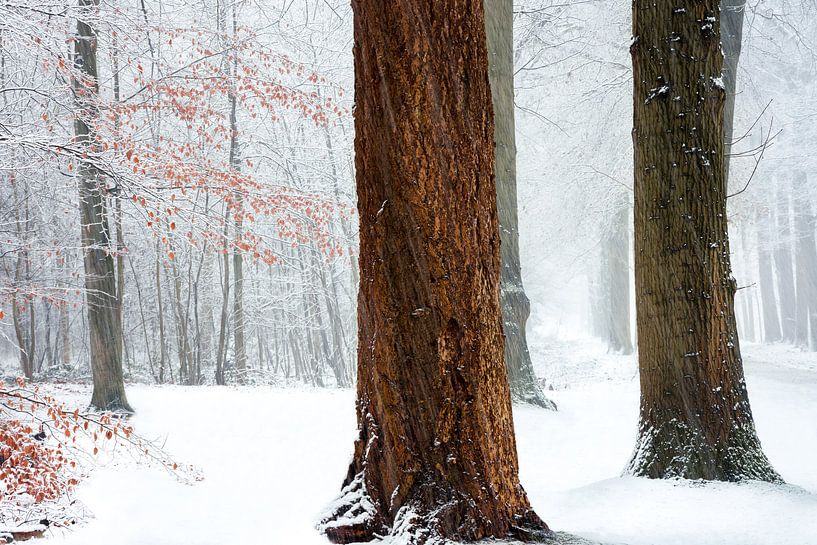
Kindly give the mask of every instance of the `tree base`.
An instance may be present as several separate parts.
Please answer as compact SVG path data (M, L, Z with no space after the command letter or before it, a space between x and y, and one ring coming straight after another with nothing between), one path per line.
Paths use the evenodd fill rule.
M676 420L656 429L642 423L636 448L625 473L636 476L661 479L676 478L695 480L713 480L735 482L746 480L756 480L782 484L782 478L773 468L763 452L753 427L735 428L726 443L709 444L703 434Z
M119 403L110 403L103 407L101 407L92 402L89 406L89 410L93 412L106 413L111 413L123 417L128 417L133 416L135 412L127 403L123 404Z
M555 535L531 508L515 515L506 523L507 530L502 532L493 531L495 525L479 513L473 500L449 491L446 500L441 499L440 490L446 490L445 486L426 485L417 487L412 499L398 509L391 523L387 522L387 517L366 490L364 473L358 473L342 490L338 499L330 505L316 528L326 535L331 542L341 544L365 542L388 537L403 545L439 545L460 541L471 542L486 538L507 538L528 543L551 543Z
M514 404L524 404L531 405L549 410L556 411L558 410L556 403L545 396L540 387L534 383L525 388L511 388L511 396Z
M125 395L124 391L121 391L117 388L106 390L95 386L92 396L90 407L93 411L114 413L126 416L135 414L135 412L129 404Z
M317 526L318 530L326 535L328 539L334 543L349 543L370 541L389 532L373 501L366 490L363 474L359 473L347 484L342 489L340 495L327 509Z

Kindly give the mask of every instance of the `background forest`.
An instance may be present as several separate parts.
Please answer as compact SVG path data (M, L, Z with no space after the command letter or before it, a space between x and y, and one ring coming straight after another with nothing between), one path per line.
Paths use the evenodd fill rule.
M350 386L354 372L356 272L356 221L351 142L351 17L349 7L320 1L286 2L281 6L164 1L160 2L103 2L98 13L100 32L100 105L107 113L98 130L103 146L93 157L112 176L108 196L110 252L115 257L124 331L124 364L127 380L146 383L299 382L319 386ZM630 118L629 5L599 7L598 2L558 4L519 2L515 8L515 71L522 271L532 307L531 329L541 337L564 339L596 336L614 352L631 353L633 345L630 237L632 194ZM70 96L72 51L65 44L73 30L66 13L79 8L59 2L34 9L7 3L2 54L4 137L2 160L9 183L3 185L3 361L7 374L50 379L90 379L76 180L78 154L72 121L77 109ZM744 341L789 344L808 350L817 348L809 270L815 270L813 157L815 66L811 2L749 2L738 71L729 204L734 270L739 283L739 324Z
M95 477L77 489L78 503L60 504L65 520L84 520L88 504L101 523L75 532L47 534L56 543L102 543L115 531L123 544L143 544L147 533L158 543L256 543L274 511L273 542L324 543L314 529L318 508L336 495L355 431L353 415L358 359L359 218L355 174L353 10L344 0L6 0L0 7L0 367L9 388L40 384L59 393L68 405L36 392L33 399L70 441L81 426L91 427ZM522 479L539 513L554 528L608 543L724 545L811 544L817 537L817 476L808 460L817 444L817 183L817 4L812 0L722 0L723 21L742 19L742 27L723 27L727 66L736 67L732 140L727 142L729 244L737 291L735 308L758 432L771 463L790 486L658 483L620 476L635 443L639 395L635 305L632 17L631 2L518 0L513 3L513 110L515 117L519 260L531 312L525 328L532 366L529 383L511 389L516 423ZM98 437L126 437L135 455L164 467L188 485L206 475L205 483L183 488L150 470L124 471ZM93 408L135 412L131 424L74 414L75 425L59 419L90 400ZM2 518L19 520L21 511L0 497ZM770 519L788 519L781 536Z

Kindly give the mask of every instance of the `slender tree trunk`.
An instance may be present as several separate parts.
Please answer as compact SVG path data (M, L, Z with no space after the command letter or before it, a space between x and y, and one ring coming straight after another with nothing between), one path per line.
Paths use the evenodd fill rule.
M441 538L469 541L490 537L541 538L550 532L531 508L519 479L509 388L503 358L502 318L499 303L499 236L494 175L493 126L482 0L354 0L356 164L361 240L357 414L360 434L340 498L320 526L332 541L347 543L398 533L406 543L422 544Z
M23 377L29 380L33 379L29 363L30 359L27 350L27 340L24 331L19 309L19 303L16 296L12 296L12 320L18 347L20 364L20 369Z
M157 304L159 336L160 351L159 374L159 383L164 383L165 377L164 375L166 366L169 364L166 347L166 340L164 318L164 307L163 303L161 277L160 251L157 240L157 246L155 268L155 282L157 297Z
M328 264L316 263L317 271L316 275L320 278L330 330L332 334L332 345L331 364L336 377L337 386L345 388L351 386L352 382L347 364L348 360L349 348L347 343L345 330L338 306L338 294L335 280L332 276L332 270ZM315 248L311 248L312 254L319 251Z
M68 366L72 363L72 342L70 328L70 310L67 301L62 301L59 306L59 332L60 360L63 365ZM65 253L57 257L57 265L59 277L59 285L67 292L67 284L65 280L68 274L67 259Z
M91 403L95 409L128 412L132 411L125 394L122 364L122 350L116 346L122 339L120 314L117 306L116 275L109 237L110 230L104 203L104 184L91 161L83 159L79 163L80 191L81 242L84 254L85 282L90 340L90 360L94 386ZM84 81L75 81L75 92L80 110L74 123L77 143L89 157L97 151L96 137L91 128L92 120L98 116L97 34L88 21L97 16L98 0L78 0L83 12L77 22L77 36L74 42L75 64Z
M144 340L144 352L147 358L151 374L155 382L160 383L159 378L155 371L155 368L151 351L151 339L147 330L147 322L144 311L144 306L141 287L139 281L139 276L137 275L132 261L129 262L132 271L134 283L133 283L137 293L137 299ZM161 292L156 292L159 297Z
M727 229L723 113L726 93L721 83L723 57L720 48L719 4L714 0L680 0L674 3L635 0L633 6L634 143L635 157L635 252L638 340L641 389L639 439L628 472L648 477L728 480L753 479L776 481L780 479L765 457L756 434L744 379L734 311L736 280L732 277Z
M755 327L755 319L754 290L748 286L744 289L740 290L736 296L736 301L740 301L744 316L743 320L744 334L742 337L750 342L756 342L757 338L757 331ZM751 261L751 249L747 241L747 228L741 229L741 254L743 258L744 266L745 270L749 270L749 264Z
M200 360L198 364L199 379L203 376L202 369L209 369L214 366L215 360L213 352L214 346L214 334L213 305L210 292L207 292L198 297L201 307L200 313L201 331L198 336L198 344L200 355ZM202 283L206 287L212 279L212 273L210 265L211 261L210 256L205 256L206 265L206 271Z
M217 347L216 360L215 380L217 385L226 385L225 377L226 355L229 338L228 326L229 314L230 278L229 230L229 224L230 208L225 204L222 258L222 306L220 314L218 345Z
M27 348L28 362L27 377L33 378L35 368L36 354L36 343L37 339L36 332L36 312L33 293L27 297L28 315L29 321L28 344ZM28 185L26 184L24 190L25 224L25 234L24 238L25 250L22 254L24 261L25 276L27 285L31 285L32 280L31 265L31 259L29 251L30 241L30 235L34 232L34 227L32 222L30 202L30 193Z
M212 260L209 255L207 240L200 250L200 257L195 277L190 288L193 298L194 329L195 328L193 368L191 372L191 383L197 385L201 383L202 376L202 367L209 367L212 349L212 313L210 305L209 293L205 293L203 303L200 288L203 282L208 282L212 279L210 273ZM209 214L209 193L205 198L205 214Z
M233 330L235 354L235 366L238 373L239 381L243 382L247 361L245 334L244 299L243 250L241 246L243 233L243 195L240 191L234 196L238 205L234 214L235 228L235 246L233 250L233 269L235 280L234 289ZM241 161L238 144L237 105L237 98L233 82L229 95L231 139L230 144L230 167L235 172L241 172ZM236 3L232 4L232 29L234 37L237 30ZM237 60L238 50L233 50L234 62L232 72L234 76L237 71Z
M489 65L489 75L495 123L493 140L495 145L497 203L501 238L500 301L505 339L504 357L513 401L528 403L555 410L556 404L546 398L536 378L527 343L525 326L530 313L530 304L523 287L519 249L514 102L513 37L513 0L484 0L484 7Z
M121 362L124 348L124 309L125 275L124 252L125 248L123 227L121 195L121 189L118 185L112 197L114 201L114 216L116 235L116 308L120 323L120 338L115 341L116 348L120 351L119 357ZM113 92L115 103L120 103L119 55L117 33L111 33L112 49ZM117 114L115 121L115 133L119 138L119 119Z
M192 351L189 340L189 318L188 313L185 308L182 292L181 279L174 259L169 268L165 266L165 273L172 285L171 300L171 309L173 314L177 341L176 343L179 362L179 384L192 385L191 372L193 367L192 360Z
M761 298L761 310L763 326L763 342L768 343L779 342L782 338L776 297L775 295L769 233L771 222L771 216L769 210L761 206L757 208L756 216L757 244L759 275L759 283Z
M797 289L796 300L796 341L798 346L817 351L817 246L815 242L815 230L817 226L812 201L809 197L808 179L806 173L801 171L795 174L794 196L797 207L795 218L797 243L796 256Z
M343 365L349 383L354 383L354 369L350 369L349 363L352 352L349 340L356 337L355 323L350 324L348 328L344 326L341 316L339 296L336 279L332 276L330 267L329 281L332 291L332 298L327 292L327 307L330 314L330 322L334 322L333 331L336 348L336 357L343 358ZM324 131L331 171L334 195L336 202L341 203L340 186L340 181L337 169L334 148L330 130L327 125ZM351 301L358 295L359 279L358 263L351 248L346 248L346 257L349 262L349 270L351 274L351 286L353 295L349 296ZM353 231L349 224L349 219L345 217L339 217L338 224L344 241L351 243L353 239ZM343 350L338 353L339 345L338 341L342 342ZM324 285L326 287L326 279L324 275Z
M72 343L70 329L70 318L69 309L67 304L61 304L59 310L59 325L60 347L60 360L63 365L69 366L72 362Z
M49 368L53 366L54 360L54 352L52 351L51 330L51 303L44 301L42 306L44 310L45 317L44 338L45 347L41 356L40 357L36 370L38 373L42 372L43 363L46 362Z
M240 381L244 380L243 373L247 367L247 359L245 335L244 292L243 257L241 248L234 248L233 255L233 270L235 279L234 288L233 329L235 356L235 365ZM237 219L235 223L235 228L237 232L237 237L241 237L242 221Z
M793 343L796 335L795 302L795 288L791 244L792 234L790 224L790 187L781 187L782 180L778 180L776 225L778 239L774 246L774 258L781 323L781 331L783 340Z
M23 197L19 196L17 179L12 174L11 181L13 196L16 234L21 248L17 253L15 262L14 287L11 298L12 308L12 320L19 352L22 376L29 380L33 379L34 363L34 336L35 332L33 306L31 302L31 296L28 292L30 288L30 261L29 252L31 228L28 215L28 187L24 184ZM27 325L23 320L23 314L22 310L27 308ZM22 301L18 300L18 295L21 291L24 296ZM21 217L21 210L26 210L26 218ZM28 323L28 331L25 330Z
M602 296L596 309L603 317L601 321L601 336L606 342L611 352L622 354L632 354L633 348L630 321L630 257L629 206L623 203L613 218L613 224L602 242L601 274L599 280Z
M721 24L721 44L724 57L722 75L726 95L724 105L724 165L726 185L729 188L732 146L734 138L734 117L737 94L737 81L739 60L742 48L742 37L746 6L746 0L721 0L720 4ZM744 293L740 298L741 306L744 316L744 329L749 335L746 339L751 341L755 339L753 309L751 305L752 292L744 289ZM744 252L748 251L744 235L741 246Z
M737 70L742 47L743 24L745 15L746 0L721 0L720 4L721 24L721 37L722 49L724 57L722 73L724 86L726 93L724 107L724 128L723 133L725 142L724 159L724 167L728 186L730 170L730 158L734 133L734 116L736 96Z
M332 137L328 126L325 126L324 132L330 165L330 170L333 183L333 191L336 202L341 203L340 190L340 181L337 170L336 161ZM357 293L359 279L358 262L354 259L354 254L351 250L347 248L346 255L349 261L353 289L355 294ZM353 241L353 233L346 217L341 217L338 222L345 241Z

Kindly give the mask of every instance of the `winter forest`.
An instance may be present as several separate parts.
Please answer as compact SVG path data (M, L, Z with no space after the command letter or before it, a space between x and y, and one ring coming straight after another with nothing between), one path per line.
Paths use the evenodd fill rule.
M595 545L814 545L817 541L817 2L812 0L3 0L0 8L0 544L35 539L56 545L385 543L415 545L477 542Z

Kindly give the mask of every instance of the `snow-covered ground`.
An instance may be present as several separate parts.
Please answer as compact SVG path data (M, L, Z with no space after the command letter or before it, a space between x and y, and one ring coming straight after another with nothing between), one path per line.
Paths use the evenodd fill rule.
M607 356L601 347L591 342L553 343L540 337L531 345L539 372L556 389L548 393L560 406L558 414L523 406L515 409L522 479L537 511L553 528L611 544L654 545L817 545L817 356L782 347L744 346L751 400L764 450L789 485L703 483L680 481L655 481L619 476L634 445L638 402L637 376L633 357ZM99 469L77 490L77 496L97 517L70 532L50 533L46 543L85 545L303 545L327 543L312 527L319 512L337 493L348 462L355 433L354 392L342 391L198 387L194 388L132 386L128 394L138 413L133 422L141 434L167 439L166 448L178 457L201 467L207 479L194 486L179 485L160 470L123 464Z

